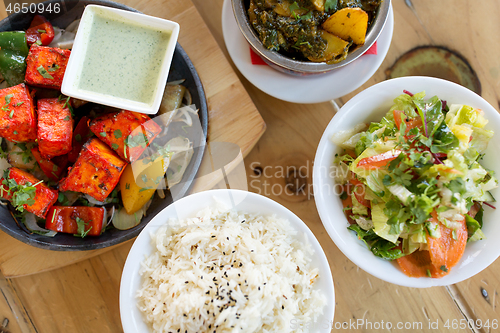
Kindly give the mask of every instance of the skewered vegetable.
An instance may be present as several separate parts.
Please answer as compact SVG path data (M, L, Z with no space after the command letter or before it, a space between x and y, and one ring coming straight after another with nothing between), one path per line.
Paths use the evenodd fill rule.
M26 42L26 36L24 32L19 32L0 32L0 72L5 80L7 81L8 86L14 86L24 82L24 77L26 69L26 65L25 60L28 54L28 48Z

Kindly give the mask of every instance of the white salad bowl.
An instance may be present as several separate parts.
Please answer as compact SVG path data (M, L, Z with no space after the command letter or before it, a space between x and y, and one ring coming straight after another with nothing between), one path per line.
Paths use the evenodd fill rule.
M141 285L141 278L139 271L142 261L154 251L150 238L160 227L168 223L169 218L182 219L194 217L196 213L207 207L214 207L216 203L221 203L238 211L268 215L274 214L278 217L287 219L292 227L298 231L296 237L300 240L307 241L314 251L311 266L319 269L319 275L315 287L326 296L327 302L323 309L323 313L316 322L307 324L310 329L314 327L313 332L324 333L330 332L333 323L335 303L333 279L328 261L321 246L313 234L304 222L288 209L276 202L259 194L238 190L227 190L223 189L202 192L187 196L173 203L156 215L144 229L135 241L128 255L122 275L120 289L120 314L123 327L125 333L149 332L150 330L137 306L136 294ZM301 322L290 322L291 327L300 328Z
M313 182L316 205L323 224L336 246L355 264L365 271L382 280L399 285L422 288L448 285L460 282L469 278L480 272L497 259L500 254L500 243L497 239L500 235L500 209L485 207L482 230L486 236L485 239L467 244L463 257L451 270L449 274L441 278L412 278L405 275L396 263L376 257L362 241L358 240L355 233L347 229L349 224L343 212L343 207L339 195L339 189L332 178L335 154L341 152L340 148L331 141L332 134L351 129L360 123L379 122L393 104L393 100L406 90L412 93L426 91L426 99L436 95L450 104L465 104L483 110L488 122L485 128L495 132L481 162L484 167L494 171L498 175L500 171L500 154L496 151L500 145L500 116L495 108L480 96L468 89L452 82L430 77L403 77L382 82L363 91L347 102L333 118L325 130L316 153L313 171ZM500 188L490 191L494 197L500 197Z

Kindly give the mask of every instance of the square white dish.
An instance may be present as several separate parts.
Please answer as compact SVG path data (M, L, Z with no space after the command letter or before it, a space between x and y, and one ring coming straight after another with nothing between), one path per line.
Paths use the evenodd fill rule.
M155 114L158 110L166 83L180 28L178 23L142 14L102 6L90 5L85 8L81 19L63 81L61 91L65 95L83 100L127 110L148 114ZM139 39L137 48L126 40L121 48L117 37L126 33L117 29L123 27L132 32L150 32L161 37L164 48L152 43L146 45ZM144 61L144 57L138 52L143 52L155 55L155 63ZM103 84L105 89L99 87L90 89L81 82L87 82ZM109 48L103 43L102 35L108 35L115 38L108 41ZM118 93L112 94L105 90L112 85ZM133 96L136 91L146 97L142 100ZM100 29L96 28L97 22L106 23ZM91 53L101 56L94 60ZM133 80L134 75L139 80ZM114 24L115 30L111 30Z

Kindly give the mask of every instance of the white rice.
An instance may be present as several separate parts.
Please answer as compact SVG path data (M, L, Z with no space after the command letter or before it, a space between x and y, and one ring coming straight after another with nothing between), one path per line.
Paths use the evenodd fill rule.
M302 243L296 237L297 231L290 226L288 220L272 216L265 216L225 210L221 207L199 211L195 218L179 221L169 221L169 226L162 227L151 238L156 251L144 260L140 272L142 276L142 287L137 294L139 308L154 332L293 332L291 323L301 322L300 332L307 332L308 324L316 321L326 303L325 295L314 289L314 282L318 277L318 269L309 267L313 251L309 243Z

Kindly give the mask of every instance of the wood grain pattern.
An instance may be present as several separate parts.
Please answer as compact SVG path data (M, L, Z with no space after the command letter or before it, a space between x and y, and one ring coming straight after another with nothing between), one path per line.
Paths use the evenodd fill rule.
M148 14L173 20L180 23L181 27L179 41L189 56L197 70L203 84L208 101L209 117L208 140L212 142L232 142L239 145L244 156L249 152L265 130L265 124L253 103L207 28L192 3L188 2L169 1L152 3L143 1L131 0L124 3L141 11ZM37 249L16 240L0 231L0 269L6 277L12 277L37 273L68 265L107 252L110 248L100 250L79 252L57 252ZM196 184L196 190L206 190L208 185L204 184Z

